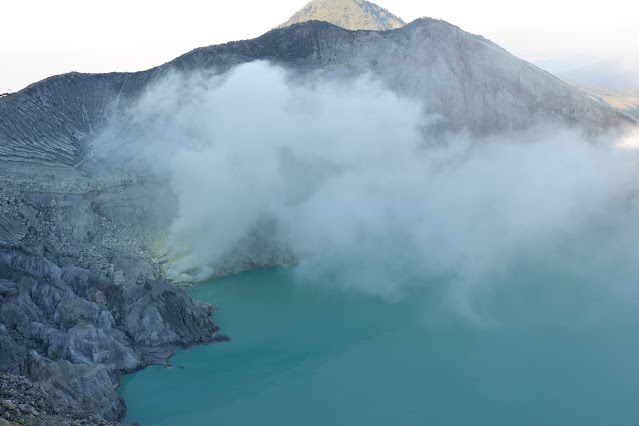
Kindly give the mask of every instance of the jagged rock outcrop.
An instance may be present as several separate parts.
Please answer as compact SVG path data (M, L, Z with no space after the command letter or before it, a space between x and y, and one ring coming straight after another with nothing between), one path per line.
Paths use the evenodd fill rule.
M286 22L277 27L282 28L295 24L313 20L324 21L349 30L369 30L382 31L400 28L406 24L403 20L375 4L364 0L312 0L296 13Z
M0 284L0 368L5 372L36 378L52 385L72 405L110 420L122 419L126 411L123 402L114 389L121 374L135 371L149 364L165 363L175 347L215 342L225 337L214 336L217 328L211 320L212 306L190 299L185 292L161 281L145 281L133 286L120 286L97 277L86 270L72 266L61 268L43 257L15 249L0 249L0 274L4 277Z

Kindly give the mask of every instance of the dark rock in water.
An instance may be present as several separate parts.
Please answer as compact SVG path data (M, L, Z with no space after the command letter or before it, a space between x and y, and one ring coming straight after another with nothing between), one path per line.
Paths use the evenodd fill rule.
M224 334L217 334L214 339L214 341L219 342L226 342L231 341L231 338L228 336Z

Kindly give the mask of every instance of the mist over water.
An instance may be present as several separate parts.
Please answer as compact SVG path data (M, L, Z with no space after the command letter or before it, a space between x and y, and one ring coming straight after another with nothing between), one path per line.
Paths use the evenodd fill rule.
M520 290L494 292L491 306L511 320L508 324L478 326L468 322L425 322L424 313L437 306L430 291L423 288L395 303L359 292L348 292L330 287L308 286L292 269L261 269L227 277L196 287L191 296L217 304L213 319L234 339L230 342L180 351L169 361L174 367L153 366L122 379L121 392L129 409L127 420L160 425L206 424L235 425L320 425L333 424L364 425L554 425L633 425L639 420L636 398L639 388L637 314L627 315L623 323L599 322L585 326L531 323L519 316L522 306L530 313L553 315L553 298L567 292L575 299L575 305L561 303L567 315L599 305L611 309L610 299L593 293L583 294L555 274L538 271L509 283ZM540 293L531 288L522 290L520 283L539 280L543 284Z
M265 63L251 63L219 77L173 75L152 88L132 111L139 126L148 132L130 148L169 183L179 203L163 255L171 279L202 281L215 274L235 249L250 240L267 248L296 254L299 261L292 269L251 271L200 286L191 295L221 307L213 316L232 342L179 352L170 362L182 368L153 367L123 379L121 391L130 409L128 420L162 424L305 424L566 425L635 424L639 419L634 397L639 391L636 361L639 357L638 327L639 225L639 140L637 132L591 140L571 129L545 128L481 138L463 133L434 136L431 125L444 119L426 114L427 105L398 97L370 77L340 81L302 79Z
M629 147L637 135L587 140L575 130L543 128L482 138L463 133L433 136L430 125L444 119L426 114L426 106L412 100L400 98L369 77L339 81L301 79L267 63L244 64L222 77L172 75L151 89L133 110L136 120L150 131L135 147L169 182L178 199L178 209L164 253L171 280L206 280L240 242L260 238L271 247L295 254L301 260L295 271L307 282L354 290L397 301L418 289L434 287L444 308L480 322L493 320L487 297L495 288L495 277L517 277L520 269L570 276L582 290L617 294L621 301L635 296L639 221L636 184L639 175L637 150L619 148L620 141ZM510 286L525 285L502 278Z

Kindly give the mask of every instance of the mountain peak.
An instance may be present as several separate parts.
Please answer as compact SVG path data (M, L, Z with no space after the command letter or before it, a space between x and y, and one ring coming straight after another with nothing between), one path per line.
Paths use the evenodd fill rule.
M381 31L399 28L405 25L404 21L387 10L373 3L363 0L312 0L306 6L296 13L287 21L279 26L278 28L286 27L294 24L312 20L325 21L343 28L350 30L372 30Z

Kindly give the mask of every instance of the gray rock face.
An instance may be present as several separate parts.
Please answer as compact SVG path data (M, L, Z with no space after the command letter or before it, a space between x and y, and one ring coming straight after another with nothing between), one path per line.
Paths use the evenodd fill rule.
M35 378L52 384L73 405L111 420L122 419L126 412L123 402L114 389L121 374L134 371L152 363L164 363L175 347L214 342L217 329L211 320L212 306L190 299L186 293L161 281L146 282L126 288L98 278L88 271L75 267L61 268L42 257L15 249L1 249L0 254L0 270L5 278L1 282L0 312L0 365L3 371Z
M510 54L500 47L480 36L473 35L443 21L425 18L417 20L399 29L384 32L366 31L348 31L324 22L313 21L273 31L253 40L197 49L165 65L185 70L214 68L224 70L235 64L257 59L268 60L317 78L335 78L370 73L397 93L423 102L427 113L441 116L440 128L445 131L467 130L481 135L528 128L539 124L578 127L595 134L620 125L636 122L632 117L602 105L548 73Z
M42 426L68 426L81 424L102 425L116 425L116 423L105 421L94 415L77 410L65 400L60 391L45 383L35 383L23 377L0 373L0 426L5 425L12 426L16 424L24 424Z
M239 64L256 60L267 60L291 69L327 78L370 72L400 94L417 98L424 102L427 112L442 115L446 129L467 129L480 134L525 128L535 124L548 122L585 127L593 131L606 129L634 119L590 99L584 94L546 72L511 55L502 48L480 36L473 35L443 21L424 18L392 31L348 31L325 22L311 21L272 31L256 39L196 49L166 64L148 71L132 73L90 74L73 73L49 78L30 86L16 94L0 99L0 154L3 159L39 163L50 167L54 164L74 166L90 175L99 175L103 166L92 161L87 148L107 122L122 121L122 131L128 130L126 117L120 115L123 108L152 82L174 70L221 73Z
M70 406L76 406L87 412L97 414L101 417L108 420L122 419L127 412L122 398L115 393L112 382L106 369L101 366L82 364L75 364L65 360L53 362L33 354L28 372L30 377L36 377L41 381L51 384L68 401Z
M164 363L175 347L224 340L211 320L211 306L191 300L185 292L166 284L162 265L155 256L166 240L175 209L175 197L158 178L131 163L117 147L145 130L136 126L126 110L149 85L173 71L220 74L239 64L255 60L268 60L296 72L301 78L326 79L350 77L370 73L400 95L421 100L427 113L441 116L439 131L467 130L479 135L523 128L546 122L580 127L594 134L634 120L601 104L477 35L473 36L445 22L425 19L388 32L348 31L323 22L310 22L276 30L256 39L197 49L160 67L140 73L86 74L71 73L43 80L18 93L0 99L0 371L27 376L51 386L71 406L96 413L106 419L120 419L126 412L122 401L113 390L120 375L154 363ZM235 250L220 270L230 272L267 265L291 263L290 254L273 251L258 238Z

